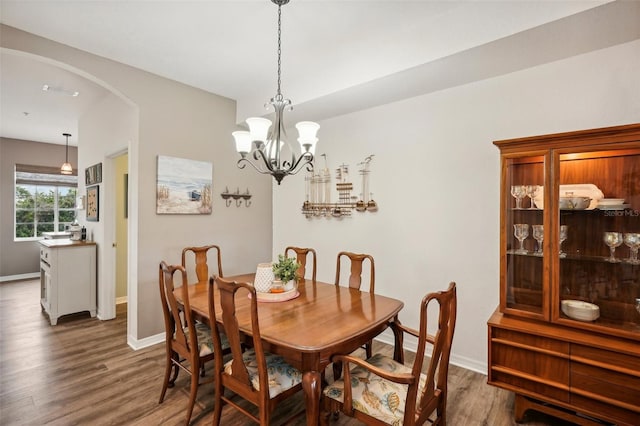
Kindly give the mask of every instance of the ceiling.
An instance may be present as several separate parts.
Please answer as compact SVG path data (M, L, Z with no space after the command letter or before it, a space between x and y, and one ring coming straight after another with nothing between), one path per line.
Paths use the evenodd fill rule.
M293 122L305 118L315 120L500 74L580 52L582 48L575 42L560 53L552 37L525 37L544 27L563 35L565 22L572 27L567 33L576 39L576 20L571 17L605 4L610 1L556 0L465 1L337 0L293 0L282 8L282 93L294 102ZM1 0L0 5L0 23L7 25L214 93L237 100L239 122L247 116L264 114L263 104L276 93L276 51L277 7L268 0L132 1L111 0L57 1L21 1ZM107 93L101 87L65 69L2 49L0 53L0 136L12 138L64 144L63 132L73 133L70 144L76 144L77 117ZM598 37L607 38L607 29L599 24ZM501 50L503 60L496 62L495 49ZM47 84L55 90L42 91L43 84ZM77 98L69 95L74 91L81 92Z

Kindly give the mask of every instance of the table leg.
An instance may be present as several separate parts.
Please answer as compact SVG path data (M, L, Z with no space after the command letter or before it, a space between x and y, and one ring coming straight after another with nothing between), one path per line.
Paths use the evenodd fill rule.
M317 426L319 419L320 398L321 386L321 374L316 371L308 371L303 374L302 384L306 407L306 426Z

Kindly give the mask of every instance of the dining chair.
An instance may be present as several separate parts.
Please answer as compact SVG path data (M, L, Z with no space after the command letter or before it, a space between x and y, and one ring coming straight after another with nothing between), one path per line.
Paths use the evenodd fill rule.
M262 426L269 426L271 414L279 403L302 389L302 373L290 365L281 357L264 351L260 333L256 290L251 284L225 280L219 277L210 277L209 282L209 314L214 346L216 372L213 425L220 424L223 403L230 405ZM245 298L250 297L250 333L240 330L240 326L236 313L236 298ZM231 350L231 359L225 358L220 350L222 344L221 335L216 324L216 318L222 319L222 327L228 339ZM257 416L247 410L241 402L234 401L231 396L225 396L225 390L228 390L259 408ZM221 313L216 313L214 283L218 290ZM249 339L250 349L244 351L246 339Z
M368 260L370 269L369 272L369 292L374 294L375 282L375 263L373 257L368 254L361 254L343 251L338 253L337 258L335 285L340 285L341 271L341 263L348 260L350 263L350 273L348 282L349 288L361 289L362 277L364 263ZM340 362L335 362L333 366L334 379L340 377L342 368ZM372 341L368 341L363 347L367 358L372 357Z
M316 251L312 248L305 248L290 246L285 249L285 257L288 257L289 252L295 252L297 262L301 265L298 270L297 274L300 279L304 279L306 275L306 266L307 258L310 254L312 258L312 282L315 283L316 281Z
M366 360L348 355L334 355L332 361L341 361L343 365L343 378L332 383L323 390L321 398L322 409L321 422L326 425L333 413L341 412L366 424L380 425L385 424L421 425L428 421L435 425L446 425L447 380L450 355L456 320L457 303L456 284L452 282L446 291L433 292L425 296L420 305L420 329L416 330L403 325L397 320L393 326L396 333L396 342L400 347L395 348L400 359L394 359L378 354ZM406 366L401 362L404 358L402 344L404 332L418 338L418 344L413 367ZM428 334L428 309L430 305L439 309L437 326L434 335ZM433 346L429 359L425 361L425 351L427 343ZM426 371L422 373L424 366Z
M367 254L361 254L343 251L338 253L337 258L336 273L335 284L339 286L340 282L341 274L340 270L343 259L347 258L350 263L350 272L348 284L350 288L361 289L363 268L365 261L368 260L370 265L369 278L369 292L374 294L375 278L375 265L373 257Z
M183 268L187 268L186 259L193 257L195 261L195 270L198 283L199 282L206 282L210 276L209 271L208 254L211 249L215 249L217 256L217 275L222 277L223 276L221 257L221 250L219 246L215 245L205 245L207 246L191 247L187 247L182 250L182 261L181 263Z
M165 373L159 403L163 402L167 388L174 386L180 370L184 371L190 375L190 391L185 420L185 425L189 424L194 405L199 384L208 383L214 380L215 375L200 381L198 373L205 362L214 361L213 344L211 334L208 325L194 320L189 301L187 277L185 269L178 265L169 265L162 260L159 269L159 286L165 325L166 359ZM174 294L177 287L173 277L177 271L181 277L182 304L178 303ZM230 345L226 342L220 342L221 352Z

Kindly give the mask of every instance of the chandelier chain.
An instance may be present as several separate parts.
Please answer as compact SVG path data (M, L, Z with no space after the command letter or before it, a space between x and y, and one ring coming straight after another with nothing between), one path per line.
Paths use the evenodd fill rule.
M277 66L277 92L276 97L278 100L282 99L281 88L281 6L279 3L278 8L278 30L277 34L278 40L278 46L277 53L278 57Z

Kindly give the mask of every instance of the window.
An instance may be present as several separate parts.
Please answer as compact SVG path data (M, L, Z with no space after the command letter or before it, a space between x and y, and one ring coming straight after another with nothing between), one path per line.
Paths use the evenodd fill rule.
M15 178L15 240L35 239L42 236L43 232L63 231L75 218L75 203L77 191L77 176L62 176L56 168L36 166L16 165Z

